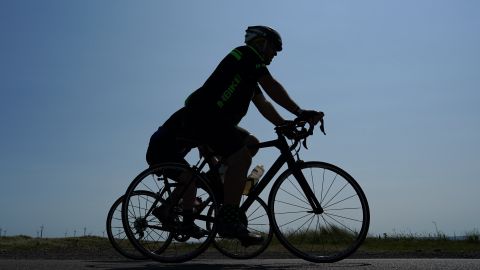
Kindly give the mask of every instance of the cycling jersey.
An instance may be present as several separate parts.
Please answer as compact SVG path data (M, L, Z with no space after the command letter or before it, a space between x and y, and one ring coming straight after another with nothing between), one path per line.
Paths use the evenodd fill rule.
M190 95L186 100L185 105L189 111L197 113L223 121L227 124L237 125L247 112L250 102L254 96L260 92L258 81L260 77L269 73L261 55L252 46L240 46L231 51L220 63L211 75L206 81L204 85Z

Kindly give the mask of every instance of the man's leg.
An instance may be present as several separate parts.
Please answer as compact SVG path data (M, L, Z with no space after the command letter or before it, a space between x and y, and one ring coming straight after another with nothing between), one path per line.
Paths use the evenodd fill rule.
M241 212L239 206L248 171L252 161L252 157L256 152L248 149L246 145L245 146L226 159L227 166L227 170L225 174L224 195L224 204L220 214L221 219L219 226L219 232L221 236L229 238L231 237L239 239L244 246L259 244L263 242L263 237L249 232L243 223L241 217L244 213ZM258 143L258 140L250 134L245 141L247 145L253 143Z
M169 226L175 225L174 218L172 215L173 208L180 199L182 199L182 206L183 210L182 213L183 219L182 223L178 224L178 231L182 233L188 233L191 237L199 239L209 234L208 232L195 224L195 219L194 204L196 200L196 192L197 188L191 172L187 171L182 173L177 179L180 186L176 187L166 202L153 210L152 214L158 218L164 225Z
M250 135L245 139L245 146L227 158L226 162L227 168L225 175L224 194L228 196L224 196L224 203L239 206L243 190L244 189L248 171L251 165L252 158L256 153L258 151L247 148L247 145L258 143L258 140L254 136Z
M179 179L180 186L176 188L175 188L171 195L171 200L174 201L178 201L178 198L179 200L181 195L183 200L183 202L182 202L184 210L185 209L193 209L193 205L195 200L196 192L196 186L192 178L192 173L188 171L181 173L179 177Z

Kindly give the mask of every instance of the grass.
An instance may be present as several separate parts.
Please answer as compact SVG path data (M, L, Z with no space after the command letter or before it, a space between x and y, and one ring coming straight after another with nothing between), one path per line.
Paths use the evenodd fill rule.
M10 257L20 256L21 257L27 254L31 254L35 257L49 257L50 254L62 254L68 257L74 257L80 254L84 255L101 253L104 254L106 250L108 254L113 254L112 248L107 238L89 236L85 237L55 238L32 238L34 237L19 235L21 236L3 237L0 238L0 258L6 255Z
M477 236L476 240L469 239L468 237L464 240L451 240L444 236L438 237L416 237L399 235L401 236L383 237L368 237L360 248L360 251L378 253L386 253L423 254L436 254L452 255L457 254L459 257L463 255L468 256L475 255L476 257L480 256L480 242Z
M396 257L401 256L410 257L437 256L469 257L480 258L480 235L477 229L467 233L463 240L453 240L443 235L439 235L432 237L422 237L411 235L396 235L390 236L385 234L377 237L369 236L362 245L357 253L365 257L379 255L387 257L392 256ZM4 237L0 237L0 257L24 257L28 254L35 254L36 257L43 257L52 254L66 254L66 258L80 255L93 257L112 256L116 255L107 238L91 236L83 237L57 238L44 238L42 239L19 235L21 236ZM279 242L274 238L267 252L285 251L281 246ZM309 245L320 237L320 235L316 235L309 239L303 240ZM308 234L301 235L295 235L296 239L301 238L305 238Z
M412 235L404 234L389 235L385 234L379 237L369 236L361 246L358 251L359 254L385 254L396 257L404 255L413 256L436 256L475 257L480 259L480 234L478 230L474 230L457 239L451 239L444 234L438 232L433 236ZM320 230L315 233L310 231L299 231L291 232L288 238L290 242L305 246L306 249L331 250L336 250L339 248L344 248L346 244L350 244L352 239L356 237L354 233L334 227L328 230ZM279 244L278 239L271 242L274 246Z
M57 248L91 248L92 246L97 247L105 247L109 246L109 241L105 238L93 236L81 237L59 238L34 238L29 236L19 235L20 236L6 237L0 237L0 249L15 250L23 250L43 248L50 248L54 249Z
M467 233L466 236L466 240L469 242L478 243L480 240L480 233L478 229L475 229Z
M330 244L334 245L338 244L342 244L344 239L350 244L351 239L355 239L356 235L338 227L332 227L328 229L322 227L321 229L316 231L306 230L295 231L287 232L287 237L291 243L299 243L309 245L320 244Z

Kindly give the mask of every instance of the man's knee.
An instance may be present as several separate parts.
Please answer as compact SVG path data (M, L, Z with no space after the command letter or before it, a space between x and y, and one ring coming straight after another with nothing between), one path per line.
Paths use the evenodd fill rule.
M244 146L234 153L227 158L226 161L227 166L236 166L242 164L246 164L246 163L250 164L252 159L252 158L251 154L249 150L246 146Z
M251 157L255 156L258 151L258 147L256 145L260 143L258 139L254 136L250 134L246 137L246 138L244 142L248 150Z

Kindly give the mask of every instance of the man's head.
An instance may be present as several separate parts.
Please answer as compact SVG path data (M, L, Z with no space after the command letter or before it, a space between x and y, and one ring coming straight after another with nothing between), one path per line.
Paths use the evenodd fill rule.
M282 41L281 37L278 32L271 28L266 26L250 26L246 29L245 42L246 44L252 46L263 56L266 65L269 65L273 58L277 53L277 52L282 50Z

